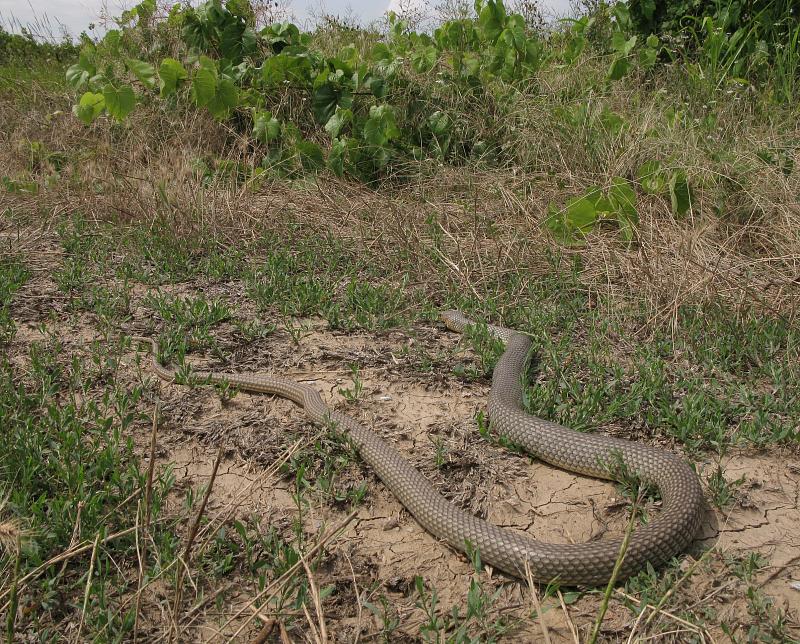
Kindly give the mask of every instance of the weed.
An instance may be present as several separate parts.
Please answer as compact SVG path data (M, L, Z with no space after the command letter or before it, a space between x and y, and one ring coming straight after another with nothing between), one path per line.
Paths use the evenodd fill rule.
M736 489L744 483L745 477L743 476L733 481L729 481L725 478L722 466L720 463L717 467L707 479L707 484L711 497L712 502L718 509L724 509L730 506L736 498Z
M348 403L355 403L359 398L363 389L363 382L360 376L358 365L354 363L350 365L352 381L352 386L347 388L339 388L338 390L339 394L343 396Z
M379 600L380 606L376 606L374 602L362 600L362 605L370 611L381 622L381 631L380 633L382 641L387 643L392 641L392 636L400 624L400 618L392 609L389 602L384 595L380 595Z
M11 315L10 307L14 295L27 281L29 274L21 262L13 258L2 258L0 262L0 344L11 342L16 332L16 326Z
M255 319L246 321L236 318L233 323L239 333L246 342L253 342L257 340L265 338L275 332L277 325L272 323L265 323Z
M298 450L284 467L284 471L294 473L295 489L295 504L300 509L308 502L307 493L312 493L316 500L323 500L342 507L359 505L367 495L368 486L366 481L357 482L345 479L362 478L353 472L358 456L357 449L350 438L340 433L335 424L331 424L325 436L317 438L311 448Z
M761 553L753 552L745 556L733 556L726 558L726 564L732 574L743 581L750 582L755 574L767 566L768 562Z
M466 341L470 343L472 349L475 353L478 361L478 367L469 364L465 366L460 365L453 371L460 376L465 376L472 379L485 378L491 374L504 349L504 343L491 333L487 325L485 323L472 325L465 330Z
M221 3L219 11L180 7L166 19L141 2L108 36L63 47L0 35L0 128L5 136L1 164L0 355L0 488L11 493L4 516L32 530L17 560L1 555L4 589L76 542L89 548L16 588L19 605L6 622L8 638L53 640L84 613L80 637L95 641L136 639L136 611L127 600L138 580L175 582L186 510L165 500L176 477L167 467L155 477L152 527L102 543L104 536L136 527L145 478L131 440L149 422L148 394L125 371L126 342L112 339L142 322L141 306L159 320L159 358L178 365L179 380L197 384L184 355L199 345L220 354L219 331L238 344L260 341L284 324L287 339L301 344L309 317L321 317L335 330L413 328L424 338L399 355L429 382L450 360L448 343L428 338L437 308L448 306L531 333L537 351L523 399L529 412L583 431L608 431L719 463L731 447L766 449L798 442L797 218L796 105L799 30L780 2L770 3L771 20L740 9L739 0L697 12L685 3L656 4L653 25L676 21L651 37L643 2L607 6L539 34L494 0L422 34L398 17L379 33L329 21L306 33L285 22L256 34L241 2ZM288 463L297 510L292 529L237 517L209 531L206 549L190 564L199 595L238 574L261 590L298 561L321 503L337 510L364 502L368 488L353 448L332 429ZM425 639L490 641L508 633L485 577L474 574L455 613L424 583L416 589ZM761 560L729 562L731 591L748 604L729 633L730 639L786 641L795 636L790 623L755 587ZM690 608L680 561L659 572L649 569L626 583L632 611L665 604L688 623L720 621L711 603ZM311 591L302 572L283 585L270 606L288 630L300 630ZM472 380L489 377L501 349L481 324L465 341L475 355L456 371ZM209 280L235 292L240 285L267 323L240 319L232 305L197 293ZM407 606L383 597L372 604L386 640L394 639ZM730 510L739 485L719 469L706 480L711 501ZM23 286L30 277L60 290L56 302ZM478 436L512 448L478 415ZM358 400L361 376L355 373L341 395ZM446 461L446 441L434 439L437 466ZM40 325L42 340L31 343L22 325ZM55 229L62 256L42 244ZM63 96L74 95L75 113L63 112ZM180 283L180 298L154 289ZM28 58L1 55L10 42ZM219 614L231 609L223 592L216 599ZM225 400L235 392L223 382L215 391ZM321 582L331 571L308 562ZM627 495L640 483L626 472ZM85 331L102 340L82 343Z
M427 642L452 642L462 644L475 641L495 642L509 631L514 625L502 615L496 616L492 615L494 605L502 589L498 590L491 594L486 592L476 577L481 568L479 553L471 549L470 556L476 571L476 576L471 579L466 599L467 606L465 614L461 615L458 607L454 607L451 613L441 613L438 594L435 588L427 589L421 576L415 577L415 587L417 595L416 605L423 611L426 620L418 627L423 640Z
M166 344L171 350L166 355L176 351L181 357L190 343L202 347L210 347L219 354L218 343L210 332L213 327L232 318L233 314L227 303L219 300L209 301L202 295L196 298L184 297L175 297L160 292L156 293L148 293L143 300L144 305L157 312L168 325Z
M129 504L144 487L128 430L138 415L134 412L143 390L113 384L100 395L87 398L77 396L59 397L60 388L67 385L75 391L93 391L83 362L52 343L47 346L33 343L27 355L29 373L25 378L26 386L19 386L18 368L3 360L0 364L0 404L4 411L4 431L0 441L2 487L10 491L7 508L30 527L32 535L19 566L23 575L72 544L130 526ZM97 552L93 581L89 584L87 598L91 607L85 626L92 633L105 628L105 622L99 618L105 611L106 594L124 582L113 561L130 556L134 547L132 535L108 543ZM66 562L60 570L49 570L44 582L27 592L35 613L42 617L58 610L56 597L80 577L81 562ZM157 476L151 500L153 520L158 520L170 483L166 473ZM119 634L128 631L130 626L124 618L113 627Z
M630 469L619 451L613 449L611 458L606 462L597 463L608 472L610 478L617 482L617 487L622 496L635 503L638 510L642 510L640 501L645 500L653 501L658 498L658 489L651 483L643 481L639 473ZM642 514L643 519L647 517Z

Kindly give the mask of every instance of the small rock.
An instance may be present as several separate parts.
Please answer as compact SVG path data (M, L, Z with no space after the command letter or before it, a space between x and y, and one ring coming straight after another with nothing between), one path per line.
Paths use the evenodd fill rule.
M791 588L795 590L800 591L800 581L793 581L789 584Z

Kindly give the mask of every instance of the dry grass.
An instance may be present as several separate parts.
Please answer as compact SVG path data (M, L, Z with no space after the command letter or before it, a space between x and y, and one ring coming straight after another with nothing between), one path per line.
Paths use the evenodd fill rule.
M636 242L628 248L611 229L595 231L583 249L560 251L581 258L580 278L585 287L599 296L609 295L612 308L622 302L646 305L654 320L674 320L681 303L717 300L794 319L800 304L800 207L800 172L787 176L755 155L761 150L784 146L797 137L797 122L779 114L769 120L744 96L732 96L730 102L714 107L718 127L707 135L686 106L685 127L669 127L662 118L666 106L681 103L667 98L663 87L639 91L615 89L606 101L590 103L591 110L616 109L629 123L621 133L613 136L594 126L571 132L554 114L557 108L570 107L572 88L586 80L554 72L542 79L540 99L521 95L505 126L514 135L516 164L497 169L439 167L426 163L404 171L404 178L373 187L321 177L315 182L292 183L281 180L238 181L225 176L199 176L198 159L211 168L221 160L253 166L260 157L244 137L195 110L173 115L158 106L138 109L124 126L101 121L87 129L69 114L69 97L40 88L27 112L14 108L19 98L3 99L1 164L10 177L33 175L43 186L36 197L2 195L0 205L40 217L79 213L89 220L143 221L187 236L203 231L225 241L258 236L263 228L283 228L288 222L354 239L370 251L415 258L415 264L426 270L432 262L448 265L451 279L481 297L485 286L511 273L534 275L549 268L544 258L555 246L541 226L549 203L559 206L594 185L607 185L613 176L634 176L640 163L655 157L687 170L695 192L692 211L680 222L671 213L668 198L642 196L638 205L640 220ZM46 187L53 163L31 155L31 141L40 141L47 152L60 152L67 156L58 181Z
M662 119L666 106L683 104L669 75L638 90L616 88L592 109L606 107L626 117L627 130L615 136L591 126L570 130L557 115L599 71L587 64L569 73L554 71L543 77L538 91L519 96L502 123L512 142L504 165L452 167L428 163L402 168L389 180L370 186L322 175L315 180L236 180L219 173L198 173L198 158L213 170L222 161L256 166L261 155L234 129L192 109L174 113L156 105L141 105L123 126L102 119L87 129L69 114L73 97L43 80L12 86L0 96L0 166L10 178L34 178L40 185L38 195L0 193L0 209L13 209L15 219L46 228L74 216L97 222L142 223L182 237L203 237L226 247L273 232L283 236L289 246L297 236L331 235L350 241L390 275L404 275L433 302L445 302L452 292L471 294L478 306L501 291L500 308L486 313L502 319L526 304L529 283L552 275L554 263L566 271L576 265L580 288L589 294L588 306L604 306L613 317L619 309L642 308L652 328L676 323L681 305L719 301L738 313L753 309L794 322L800 305L800 178L797 171L787 175L758 159L759 150L785 147L798 136L796 121L783 111L768 119L758 101L744 96L713 108L718 124L711 136L695 123L702 115L688 113L683 127L669 127ZM333 606L319 597L325 582L337 583L357 546L343 537L355 514L336 516L338 528L320 534L296 565L256 593L251 586L216 616L211 605L226 595L230 586L194 589L191 565L209 550L217 532L238 517L249 486L239 490L234 501L194 522L197 537L187 536L185 562L189 575L159 623L162 578L145 578L141 561L135 590L117 604L119 613L134 602L157 623L136 624L142 631L199 633L206 618L228 634L250 629L257 619L265 625L260 637L290 638L282 619L296 617L318 641L335 640L338 633L362 633L362 599L391 587L407 639L419 636L420 611L410 593L372 572L374 561L363 556L353 575L351 604ZM640 196L638 236L632 246L620 242L616 229L600 227L582 248L558 248L541 225L551 202L559 206L594 185L607 185L614 176L634 177L639 164L657 156L687 170L696 193L692 212L678 221L665 198ZM675 586L687 581L679 594L662 593L664 601L635 618L614 599L601 633L618 641L661 634L665 641L680 641L692 624L674 613L700 609L730 576L716 549L699 575L692 566ZM482 580L493 589L506 586L498 613L508 608L534 636L560 629L558 641L581 641L591 628L599 601L586 595L574 606L550 597L541 620L531 617L521 589L496 578ZM50 566L92 555L102 544L132 533L146 545L136 552L144 559L155 557L149 521L139 522L100 541L82 540L17 581L22 593ZM311 598L303 613L274 616L256 608L304 570ZM313 571L308 561L327 540L346 542L335 553L338 570ZM464 107L462 127L487 128L485 116L463 97L453 97L453 108ZM0 522L0 546L11 548L23 533L17 522ZM190 392L179 402L199 417L209 412L202 399L214 394ZM285 92L282 107L289 114L303 110L296 94ZM298 442L267 470L262 467L258 482L292 456ZM449 480L428 462L423 465L443 487ZM473 488L455 489L455 498L476 500ZM378 634L379 621L366 613L363 620ZM491 469L476 456L470 469ZM154 424L149 461L152 466L156 449ZM173 426L173 446L186 440ZM643 601L618 591L625 603ZM30 143L39 141L46 153L34 152ZM187 419L173 409L175 425ZM378 426L394 422L377 416L375 411ZM741 629L757 619L744 616ZM744 590L736 596L741 613Z

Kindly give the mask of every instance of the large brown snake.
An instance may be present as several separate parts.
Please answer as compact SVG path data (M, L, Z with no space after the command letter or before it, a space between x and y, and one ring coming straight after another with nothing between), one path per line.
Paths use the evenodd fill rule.
M532 347L526 335L500 327L488 326L490 333L507 344L494 372L487 411L494 431L542 460L567 470L602 478L614 478L621 461L629 472L636 473L643 482L659 487L664 506L656 518L633 532L618 576L620 580L641 570L648 562L657 567L684 549L692 540L698 528L704 497L695 472L678 457L667 451L601 435L583 433L528 415L523 408L523 381ZM349 417L327 407L316 389L275 376L194 372L195 377L212 382L225 381L242 390L278 395L296 402L318 424L333 425L352 440L360 454L402 504L424 528L458 550L466 551L468 543L479 550L482 560L511 575L526 579L526 563L536 582L594 586L609 581L623 542L618 538L579 544L558 544L536 541L525 534L503 529L467 513L443 498L425 477L404 460L396 450L371 431ZM447 311L440 316L450 330L461 332L472 323L457 311ZM153 369L163 380L174 381L175 372L162 366L157 359L155 342L151 340Z

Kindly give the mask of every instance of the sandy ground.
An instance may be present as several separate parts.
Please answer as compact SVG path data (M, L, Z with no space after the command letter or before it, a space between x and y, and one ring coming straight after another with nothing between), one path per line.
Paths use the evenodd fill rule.
M551 542L581 542L624 533L628 506L612 484L571 474L493 446L478 436L474 418L485 406L489 383L454 376L453 365L471 359L457 337L435 324L382 333L328 331L321 320L298 320L303 329L296 345L285 330L248 344L236 339L231 324L222 323L214 332L229 359L227 363L193 354L190 359L195 366L230 372L263 371L288 376L317 388L329 403L375 430L432 480L442 494L454 503L497 524ZM132 349L125 356L120 375L132 385L145 380L147 392L142 409L160 404L157 462L174 465L176 493L207 484L219 444L226 448L207 511L212 522L249 517L289 534L297 513L293 476L273 467L293 449L307 449L321 434L290 401L243 393L224 403L212 387L193 388L160 382L148 371L145 351ZM768 563L750 582L787 612L787 623L797 636L800 615L800 570L800 460L796 452L776 448L761 452L746 450L730 453L723 462L727 480L743 478L735 502L724 511L707 509L700 535L683 565L687 571L706 549L713 548L665 604L657 620L678 642L692 634L676 613L708 614L706 640L726 641L719 623L738 625L740 636L757 617L749 616L743 582L731 574L724 560L759 552ZM341 489L353 489L366 482L367 494L343 535L329 543L329 553L317 572L319 586L335 584L338 592L326 603L325 620L333 641L373 641L381 630L377 619L360 605L384 595L401 621L391 641L417 640L424 615L417 605L413 579L420 574L437 592L443 613L465 603L472 571L467 559L423 530L362 462L347 465L339 475ZM65 354L87 357L91 340L103 340L93 316L68 312L67 300L56 288L48 271L60 254L49 239L39 236L20 243L30 256L33 276L16 297L13 313L19 328L8 355L22 366L30 342L43 341L38 325L47 320L63 344ZM532 599L527 587L488 569L480 577L486 588L499 591L494 610L521 621L506 641L533 641L542 637L540 621L531 617ZM556 597L546 600L544 618L552 641L574 641L573 628L584 634L595 618L599 597L590 593L563 607ZM222 297L238 307L239 317L258 316L245 299L241 282L220 284L190 283L162 288L164 292ZM351 506L311 495L301 521L309 537L345 519ZM606 617L604 638L621 642L644 627L616 594ZM147 288L135 286L130 318L119 329L129 333L153 333L153 313L139 302ZM254 580L235 577L226 582L227 615L256 595ZM211 640L224 619L206 611L190 625L191 638ZM339 389L352 387L351 363L358 366L364 389L355 402L347 402ZM137 449L146 457L151 427L142 420L133 429ZM717 466L710 459L697 464L705 479ZM151 605L171 591L154 586ZM300 630L289 631L286 636L302 641ZM431 370L420 368L422 356L429 358Z

